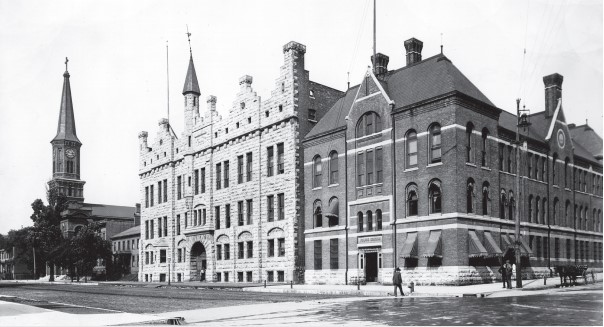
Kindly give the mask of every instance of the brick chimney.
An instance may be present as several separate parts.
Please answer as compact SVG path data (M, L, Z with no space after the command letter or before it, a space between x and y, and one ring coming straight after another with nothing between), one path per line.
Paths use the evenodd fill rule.
M406 65L409 66L416 63L421 61L422 60L421 53L423 46L423 42L414 38L405 41L404 44L406 51Z
M379 77L380 76L386 74L388 71L387 67L389 62L389 57L381 53L376 53L375 64L374 61L374 56L371 56L371 62L374 63L374 74Z
M556 109L559 100L562 96L562 90L563 76L557 73L556 73L542 77L545 87L545 111L546 117L551 117L554 113Z

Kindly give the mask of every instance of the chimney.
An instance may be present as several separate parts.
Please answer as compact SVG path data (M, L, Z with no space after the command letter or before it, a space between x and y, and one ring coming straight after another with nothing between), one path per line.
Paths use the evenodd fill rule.
M243 75L239 80L240 88L251 88L251 85L253 81L253 77L248 75Z
M562 96L562 90L563 76L557 73L542 77L545 87L545 111L546 117L551 117L554 113L556 109L559 100Z
M389 57L381 53L377 53L376 55L375 62L374 61L374 56L371 56L371 62L374 63L374 74L379 77L382 75L386 74L388 71L387 67L389 62Z
M404 44L406 51L406 65L409 66L416 63L421 61L422 60L421 53L423 46L423 42L414 38L405 41Z
M207 108L208 108L210 112L212 112L216 110L216 106L217 98L216 96L211 95L207 97Z

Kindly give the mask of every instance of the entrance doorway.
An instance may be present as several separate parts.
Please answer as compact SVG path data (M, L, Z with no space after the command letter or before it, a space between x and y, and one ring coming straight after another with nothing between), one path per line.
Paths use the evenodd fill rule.
M365 268L365 276L366 282L377 282L378 280L378 253L374 252L370 252L372 253L365 253L365 259L366 263Z
M206 252L205 248L201 242L196 242L192 247L190 253L190 262L191 280L204 281L206 278L206 271L207 265L206 256Z

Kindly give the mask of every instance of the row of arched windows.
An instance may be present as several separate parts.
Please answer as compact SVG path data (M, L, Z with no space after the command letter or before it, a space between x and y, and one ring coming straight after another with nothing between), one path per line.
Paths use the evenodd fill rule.
M474 137L472 137L475 128L473 122L468 122L466 126L466 139L465 141L466 145L465 149L466 155L466 162L471 163L475 163L475 155L477 148L474 141ZM488 141L489 131L487 128L483 128L481 133L480 152L480 156L479 160L482 167L488 167Z
M376 230L377 231L381 231L383 226L382 216L382 212L379 208L375 212L375 218L371 209L364 214L360 210L357 215L358 232L362 232L366 231L368 232Z
M580 205L576 205L572 214L574 218L574 223L571 217L572 204L570 200L566 201L564 209L564 216L561 217L560 204L559 199L555 196L549 222L552 225L557 225L585 230L589 230L598 232L602 232L602 223L601 210L593 209L591 219L588 218L589 210L587 206ZM546 198L535 197L531 194L528 198L528 215L527 213L528 222L540 224L547 224L547 215L548 203Z
M429 214L442 213L442 188L440 180L434 179L428 183L428 202ZM419 202L418 189L417 184L413 183L409 183L406 188L406 199L407 217L418 216L419 212Z
M428 141L428 164L441 162L442 158L441 126L437 123L433 123L428 129L429 138ZM417 132L411 128L405 135L405 169L415 168L418 164L418 143Z
M337 151L332 151L329 155L328 163L329 173L328 177L329 185L338 184L339 182L339 170L338 155ZM316 155L313 160L313 188L317 188L322 186L323 170L323 166L322 159L320 155Z
M314 228L318 228L323 227L323 221L324 216L327 217L327 227L339 226L339 202L337 197L332 197L329 201L328 207L327 211L324 211L321 200L316 200L313 205L313 222Z

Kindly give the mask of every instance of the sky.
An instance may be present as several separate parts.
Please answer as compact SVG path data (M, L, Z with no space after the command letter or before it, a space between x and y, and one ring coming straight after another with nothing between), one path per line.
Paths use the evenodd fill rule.
M357 85L370 62L372 51L372 0L159 1L0 1L0 184L0 233L30 225L31 203L39 197L46 202L46 183L52 178L51 141L56 132L62 88L65 57L69 57L69 68L77 134L82 143L81 178L86 181L84 192L85 202L132 206L140 200L138 169L138 133L144 130L155 136L160 118L166 117L169 102L171 124L179 136L183 129L183 99L181 94L189 59L188 28L202 99L215 94L219 113L226 115L238 90L238 79L245 74L254 76L253 88L265 99L269 97L283 61L282 45L293 40L306 45L305 64L312 80L342 90L346 88L349 73L351 85ZM557 72L564 76L563 103L567 122L590 125L602 136L603 88L602 62L603 18L602 0L412 1L377 0L377 51L390 56L389 70L405 66L404 40L414 37L424 42L423 57L427 58L440 52L441 41L446 55L498 108L515 113L516 97L533 113L544 110L544 89L542 77Z

